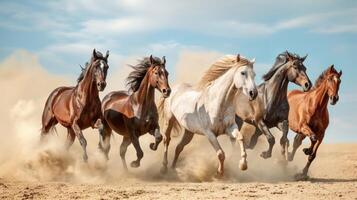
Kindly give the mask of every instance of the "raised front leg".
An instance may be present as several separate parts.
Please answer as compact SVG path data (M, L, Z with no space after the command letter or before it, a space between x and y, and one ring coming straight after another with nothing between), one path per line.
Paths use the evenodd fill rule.
M130 133L131 136L130 137L132 143L136 151L137 157L138 158L130 163L131 167L136 168L140 166L140 162L143 157L143 155L144 155L142 150L140 146L139 139L135 132Z
M156 151L158 147L159 143L160 144L162 140L162 135L161 135L159 126L157 126L157 128L151 131L150 130L150 134L154 136L155 138L155 143L150 143L150 148L154 151Z
M83 152L83 159L86 163L88 159L87 151L86 150L87 142L83 135L81 130L77 123L77 121L74 121L73 126L72 124L72 128L79 141L81 146L82 146Z
M280 140L281 149L281 153L283 157L284 156L286 160L289 160L288 155L289 141L287 136L288 134L289 129L288 120L283 120L285 121L279 122L277 127L282 131L282 136Z
M177 146L175 150L175 155L172 165L173 170L176 166L177 160L184 147L192 140L194 133L191 132L187 130L186 129L180 142Z
M257 123L258 128L261 130L266 137L269 144L268 150L263 152L262 152L260 156L266 159L271 157L273 147L275 143L275 139L273 135L272 135L270 131L263 121L261 121Z

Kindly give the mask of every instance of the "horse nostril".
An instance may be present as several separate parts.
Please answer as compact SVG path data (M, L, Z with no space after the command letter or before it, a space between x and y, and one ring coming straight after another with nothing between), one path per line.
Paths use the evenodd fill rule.
M254 97L254 93L252 90L250 91L249 92L250 97Z
M167 90L165 89L164 88L162 92L165 94L166 94Z
M307 81L305 84L305 88L309 88L309 83Z

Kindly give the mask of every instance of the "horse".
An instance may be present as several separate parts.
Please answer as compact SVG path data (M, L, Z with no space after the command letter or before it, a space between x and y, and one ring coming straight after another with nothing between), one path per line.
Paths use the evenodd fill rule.
M100 129L100 138L99 147L107 157L110 149L110 137L113 130L124 137L120 146L120 156L125 170L127 170L127 166L125 156L128 146L132 143L136 151L137 159L131 162L131 167L136 168L140 166L140 162L143 157L143 152L139 143L139 137L148 132L155 137L155 143L151 143L150 148L155 151L162 139L158 122L158 114L155 102L155 89L161 92L163 97L165 98L169 97L171 90L168 80L168 73L166 69L166 61L165 57L161 58L151 56L143 58L136 66L131 66L134 70L129 75L127 79L127 84L129 87L129 91L114 91L105 96L102 102L102 109L104 120Z
M77 80L77 85L73 87L59 87L52 91L47 100L43 112L42 117L41 140L49 133L52 128L53 130L58 122L68 130L66 146L67 150L71 147L76 137L77 137L83 150L83 159L85 162L89 159L86 150L87 142L82 133L83 130L89 127L95 128L102 117L101 110L101 102L99 96L99 92L104 90L106 86L106 81L107 71L109 67L108 63L109 51L107 51L104 57L101 52L94 49L89 63L86 64Z
M235 98L240 95L244 95L248 96L250 100L254 100L257 94L257 90L254 80L255 75L253 68L254 60L251 61L239 55L226 55L217 61L209 68L196 86L185 84L181 84L174 88L170 98L162 99L159 103L159 108L160 120L164 121L165 125L163 129L164 135L164 151L163 166L160 172L167 173L167 162L168 147L171 139L170 135L173 128L180 127L184 129L184 134L175 151L175 156L171 167L175 169L178 158L183 149L192 139L195 134L203 135L207 137L217 154L219 162L217 172L219 176L224 176L224 166L225 154L217 139L219 135L226 134L238 140L241 150L241 159L239 165L240 169L244 170L248 168L246 160L247 155L243 143L243 139L234 120L235 106Z
M294 139L293 148L292 152L289 155L289 160L292 161L296 152L296 151L301 144L303 139L306 137L310 137L311 144L309 148L304 148L303 151L308 157L308 161L301 174L297 174L297 178L306 178L310 166L316 156L317 151L323 139L329 123L329 114L327 108L329 100L331 105L335 105L339 99L338 91L340 87L342 71L337 72L333 65L330 65L318 78L312 90L304 93L297 90L293 90L288 93L288 100L290 108L289 117L289 128L297 133Z
M287 123L289 110L287 99L287 93L288 83L292 82L302 87L304 91L308 91L311 87L311 83L309 78L306 73L306 68L303 63L307 56L301 57L296 54L292 54L287 51L278 55L272 68L263 76L264 82L258 86L258 97L253 101L249 101L248 97L242 96L237 98L236 122L240 131L244 124L249 124L255 126L255 132L251 138L250 142L246 147L252 149L256 145L258 137L263 133L266 137L269 144L268 150L262 152L260 156L266 159L267 158L271 157L273 147L275 143L275 139L269 129L270 128L276 127L282 131L283 135L280 141L282 148L281 154L286 156L288 141L287 135L288 131L288 127ZM244 136L246 133L242 132Z

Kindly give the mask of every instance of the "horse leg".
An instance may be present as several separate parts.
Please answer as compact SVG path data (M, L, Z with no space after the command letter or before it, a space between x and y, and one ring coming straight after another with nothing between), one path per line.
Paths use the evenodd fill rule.
M292 152L290 154L289 152L288 161L292 161L295 155L296 151L302 143L303 139L307 136L300 134L296 134L294 139L293 148Z
M150 148L154 151L156 151L158 147L158 146L161 142L162 140L162 136L160 132L160 128L158 126L157 128L151 131L150 130L150 134L154 136L155 138L155 143L150 143Z
M237 126L234 126L227 130L231 133L228 133L232 136L229 138L233 138L235 137L239 144L241 153L241 159L239 163L239 168L242 170L246 170L248 168L247 163L247 154L245 149L244 140L243 134L239 131Z
M109 156L108 156L110 148L110 138L112 131L112 130L106 122L103 122L101 126L99 126L99 142L98 146L101 151L103 152L106 157L107 160L109 160Z
M281 150L281 154L286 158L284 159L288 160L288 155L289 141L287 136L288 134L289 129L288 126L288 120L284 120L283 122L278 123L278 126L277 126L282 132L282 136L280 140Z
M131 143L131 139L128 137L123 137L122 144L121 142L120 149L120 155L123 165L124 169L127 170L128 170L126 162L125 156L127 149L127 148Z
M299 178L307 178L307 174L310 166L314 159L315 159L317 151L323 139L323 135L322 137L318 137L316 142L314 142L314 144L312 152L308 157L308 161L304 168L302 173L301 176L303 177L299 177L299 174L298 177Z
M224 174L224 166L225 154L220 145L215 134L212 131L208 130L205 133L208 139L215 150L217 154L217 156L219 160L219 165L217 171L217 172L219 176L223 176Z
M263 135L262 134L261 130L256 126L255 127L255 132L251 137L249 144L247 145L246 146L247 149L252 149L256 146L259 136Z
M88 159L87 151L86 150L87 142L83 135L81 130L76 121L75 121L72 126L72 128L79 141L81 146L82 146L83 152L83 159L86 163Z
M144 155L142 150L140 146L139 139L135 132L133 130L130 134L131 136L130 138L133 145L136 151L137 159L131 162L131 167L136 168L138 168L140 166L140 162L143 157L143 155Z
M269 147L267 151L262 152L260 156L266 159L271 157L273 147L275 143L275 139L273 135L272 135L270 131L263 121L259 121L261 122L257 123L258 127L263 133L266 137L268 141L269 145Z
M172 117L169 121L168 119L168 124L165 126L164 131L164 140L163 138L164 146L164 150L163 165L161 169L161 173L165 173L167 172L168 156L168 148L171 138L171 131L173 127L173 124L174 122Z
M51 128L55 126L58 122L54 116L52 116L48 119L42 120L44 121L42 125L41 131L41 135L40 140L42 142L44 141L48 133L50 132Z
M317 141L313 141L310 137L310 141L311 143L309 148L304 148L303 151L305 154L306 155L311 155L313 151L313 148L316 142Z
M174 159L172 165L173 170L175 167L176 169L176 164L179 156L182 151L187 144L190 143L194 135L193 133L187 130L186 129L180 142L177 146L175 150L175 154Z
M74 142L76 136L75 133L72 128L67 128L67 133L68 131L67 136L66 144L65 147L66 145L66 150L70 150L69 149L72 145Z

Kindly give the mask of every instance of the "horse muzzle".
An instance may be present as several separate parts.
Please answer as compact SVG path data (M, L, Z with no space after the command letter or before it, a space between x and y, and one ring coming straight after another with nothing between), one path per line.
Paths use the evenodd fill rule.
M303 91L306 92L310 90L312 85L310 81L306 81L303 86Z
M97 84L97 88L99 91L103 91L104 90L106 86L106 82L98 82Z
M331 96L330 99L330 103L331 105L335 105L338 101L339 100L339 96L337 95L333 96Z
M248 92L249 96L249 100L251 101L255 99L257 97L258 93L257 89L252 89L254 90L251 90Z
M161 91L164 98L165 98L169 97L171 93L171 89L169 88L163 88L165 89L161 89L163 90Z

